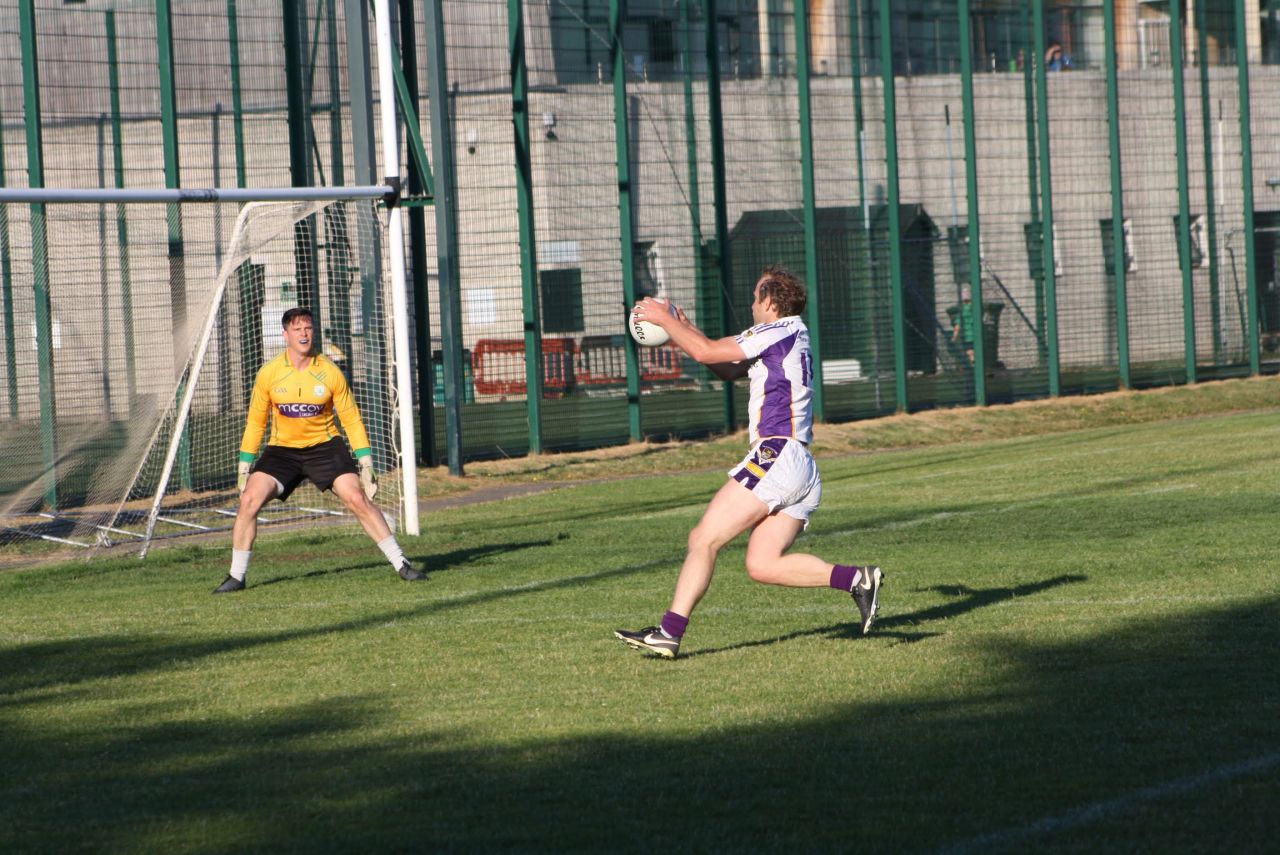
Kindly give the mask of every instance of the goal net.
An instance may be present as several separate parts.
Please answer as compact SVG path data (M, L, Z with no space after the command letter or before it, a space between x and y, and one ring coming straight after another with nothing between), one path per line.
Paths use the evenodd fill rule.
M68 292L74 279L51 274L51 321L41 333L39 311L26 323L36 364L10 363L8 369L45 384L45 371L56 400L26 401L15 429L31 439L13 452L24 456L24 481L0 509L0 543L26 541L29 549L79 546L133 548L144 554L153 540L230 529L237 508L236 470L249 399L259 367L282 352L281 315L295 305L312 310L318 335L314 347L344 370L368 433L381 486L375 501L396 528L401 498L396 381L390 311L392 302L377 208L373 201L251 202L218 231L230 234L212 252L201 248L200 225L214 206L234 215L233 206L128 205L129 239L115 241L114 221L101 237L103 281L77 295ZM307 482L283 502L269 502L259 517L261 535L275 528L356 522L337 499ZM71 404L84 382L99 382L117 390L103 413L86 412ZM61 241L87 209L117 206L49 206L47 230ZM174 255L172 222L176 215L187 228L181 254ZM172 310L177 276L181 276L183 316ZM155 318L155 303L168 303L169 312ZM152 288L170 291L158 300L147 295ZM92 335L67 334L81 326ZM42 355L53 364L39 368Z

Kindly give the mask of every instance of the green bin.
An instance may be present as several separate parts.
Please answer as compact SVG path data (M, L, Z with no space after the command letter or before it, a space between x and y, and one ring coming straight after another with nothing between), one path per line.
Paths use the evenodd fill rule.
M442 350L434 350L432 354L433 374L433 398L436 405L443 406L445 402L444 395L444 371ZM472 369L472 355L470 349L463 349L463 383L464 389L463 398L464 404L470 404L475 402L475 394Z

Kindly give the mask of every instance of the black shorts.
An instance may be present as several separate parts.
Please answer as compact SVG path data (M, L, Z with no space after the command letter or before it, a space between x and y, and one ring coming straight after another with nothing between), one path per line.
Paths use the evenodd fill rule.
M304 448L292 448L269 444L253 468L253 472L263 472L275 478L283 487L277 498L284 501L304 479L309 479L321 491L329 490L337 477L345 473L358 474L356 463L341 438L336 437L326 442Z

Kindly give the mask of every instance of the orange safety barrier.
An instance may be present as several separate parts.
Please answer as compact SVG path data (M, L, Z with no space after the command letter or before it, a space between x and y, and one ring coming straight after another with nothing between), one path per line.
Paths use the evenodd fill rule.
M629 345L622 335L600 335L583 337L577 361L576 382L583 385L623 385L626 381L626 349ZM674 346L664 345L656 347L641 347L637 349L642 381L650 382L678 380L683 377L682 352Z
M475 390L478 394L493 395L521 395L527 392L525 349L524 339L478 339L472 349L472 366ZM573 339L555 338L544 338L542 342L544 394L559 395L571 392L575 381L574 367L575 343Z
M579 349L572 338L547 338L542 340L544 395L560 395L571 393L576 385L613 386L626 384L626 341L621 335L585 336ZM524 395L527 390L524 340L520 339L478 339L472 350L472 368L475 392L484 395ZM683 353L673 345L637 348L642 382L676 381L683 378Z

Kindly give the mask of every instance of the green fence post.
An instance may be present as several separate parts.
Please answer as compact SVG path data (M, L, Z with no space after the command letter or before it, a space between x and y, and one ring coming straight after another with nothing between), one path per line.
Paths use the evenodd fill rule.
M16 359L16 345L14 339L14 316L11 250L8 206L0 204L0 295L3 301L3 325L4 329L7 387L10 419L18 419L18 389ZM6 186L5 171L4 115L0 111L0 189Z
M45 483L45 504L49 510L56 511L58 506L57 480L56 405L55 397L53 339L46 213L44 203L31 203L32 272L35 307L35 330L41 422L41 436ZM38 70L37 35L35 21L34 0L21 0L20 13L25 121L29 188L44 187L42 141L42 122Z
M334 186L341 186L345 185L344 147L341 76L339 64L339 46L336 11L336 0L325 0L324 8L327 44L327 64L329 91L330 163L331 181ZM417 93L415 80L415 97Z
M353 284L356 278L356 266L351 257L350 222L348 205L335 205L327 210L323 219L325 230L324 241L329 301L329 324L328 339L346 358L349 373L353 374L354 327L350 305ZM326 25L328 82L329 86L330 176L334 186L345 186L344 125L342 115L342 97L336 5L335 0L326 0L319 14L324 15ZM418 256L423 250L415 232L413 249L415 288L420 278ZM425 439L417 445L420 457L432 458L433 445ZM429 365L429 358L427 363L419 362L419 377L423 376L423 364ZM410 209L410 224L417 209ZM430 408L423 408L424 417L430 415ZM419 336L416 340L421 350L423 338ZM429 348L429 334L425 340Z
M157 20L157 45L162 133L166 188L180 188L180 160L172 27L171 0L156 0ZM169 202L166 207L169 250L168 254L176 376L180 377L185 369L187 353L187 307L185 273L185 246L183 234L181 204ZM183 490L192 487L191 453L188 436L184 436L178 450L176 468ZM180 387L178 393L179 400L184 390Z
M1120 383L1123 388L1131 388L1127 286L1127 262L1123 223L1124 214L1118 84L1117 50L1114 9L1115 0L1104 0L1104 25L1105 39L1110 170L1114 287L1116 310L1117 355Z
M687 196L690 220L695 289L696 313L699 323L704 323L710 309L705 298L705 272L701 220L696 121L689 8L692 0L679 0L680 10L679 48L682 67L682 74L688 195ZM710 388L705 382L701 388ZM699 372L705 377L707 372Z
M529 448L531 453L539 454L543 451L541 405L543 393L543 365L539 302L535 215L532 178L528 80L523 12L523 0L508 0L508 29L512 92L512 118L515 131L514 144L520 250Z
M435 441L434 379L430 328L428 269L424 207L416 204L408 208L409 242L413 294L414 338L417 361L418 415L418 464L436 466ZM409 109L405 109L407 122L413 122L413 144L425 163L426 157L420 139L420 92L417 67L416 30L413 0L399 0L401 49L400 54ZM418 157L409 157L408 188L410 195L418 197L425 193L430 177L418 163ZM340 92L335 72L331 100L335 112L340 107ZM341 160L340 144L334 154L335 163ZM339 183L340 169L335 165L335 183ZM340 122L336 122L334 131L340 134ZM337 47L332 44L331 54Z
M229 59L232 93L234 143L236 164L237 187L246 187L246 170L244 136L243 107L236 0L227 0Z
M870 229L867 220L865 161L865 117L862 86L863 63L861 31L861 12L862 0L852 0L849 4L850 27L851 69L854 103L855 135L858 178L858 194L859 208L863 213L863 229Z
M171 13L170 0L156 0L157 47L164 169L166 188L180 188L180 166ZM186 332L187 318L184 247L181 207L179 203L167 203L167 213L171 306L175 351L175 364L179 373L183 370L186 355L181 338Z
M811 67L809 41L808 0L794 0L793 12L794 16L797 65L796 71L799 107L803 205L804 245L808 296L806 324L809 330L813 359L813 417L820 421L825 415L823 381L823 362L821 354L821 329L820 306L822 291L816 243L816 219L810 85Z
M116 228L121 280L122 318L128 394L131 411L137 399L136 352L132 296L131 270L126 209L124 203L116 203ZM122 119L120 101L118 50L114 10L106 10L105 15L108 54L111 121L113 140L113 161L114 185L118 190L125 187Z
M1035 43L1034 60L1037 71L1037 84L1036 102L1040 184L1043 218L1041 230L1043 271L1045 294L1045 334L1048 360L1049 395L1055 397L1061 393L1056 294L1056 263L1054 251L1054 221L1052 195L1050 135L1047 94L1047 80L1044 59L1046 51L1044 21L1044 0L1035 0L1033 10Z
M730 297L732 283L731 250L727 220L727 200L718 35L716 23L716 0L703 0L704 38L704 51L707 64L707 82L709 137L711 148L715 238L720 289L720 336L735 334ZM734 386L732 382L723 381L723 414L725 429L732 432L737 422Z
M1235 22L1240 124L1242 179L1246 277L1247 321L1248 327L1246 339L1251 375L1260 374L1260 350L1255 255L1253 173L1251 134L1251 114L1246 15L1246 0L1235 0Z
M628 310L636 301L634 278L634 230L632 218L630 159L625 73L625 54L622 42L622 0L610 0L610 30L609 45L612 73L616 163L620 225L621 261L625 304ZM642 439L640 416L640 370L636 344L631 340L626 350L629 436L633 442Z
M99 300L102 310L99 314L100 353L97 361L100 368L99 379L101 386L101 410L109 420L112 412L111 357L115 345L110 320L110 279L107 265L102 263L98 265ZM107 114L101 113L95 123L95 135L97 186L102 189L107 188L106 169L106 127L108 120ZM96 205L97 212L98 242L101 252L105 255L107 227L106 204L101 202Z
M959 0L958 8L966 171L968 264L971 293L971 321L976 327L973 336L974 363L973 368L975 404L981 407L987 405L986 372L988 355L985 348L985 310L982 288L979 191L976 165L977 161L973 85L972 43L969 0Z
M1196 383L1196 350L1194 292L1190 245L1189 177L1185 107L1183 41L1181 3L1170 3L1170 49L1173 89L1176 153L1179 206L1177 235L1183 299L1184 341L1186 383Z
M898 152L897 147L896 106L892 38L892 0L879 0L879 42L881 71L883 86L889 232L888 252L890 264L896 402L898 411L906 412L909 406L907 384L903 279L901 241Z
M1211 97L1209 76L1207 31L1204 0L1195 0L1194 7L1198 37L1197 44L1200 89L1201 125L1203 144L1207 243L1206 248L1208 261L1210 312L1213 351L1215 365L1221 362L1224 350L1220 300L1219 259L1217 249L1217 226L1213 154Z
M863 236L863 250L865 254L865 269L868 279L864 286L874 295L874 289L877 278L875 270L876 258L872 243L872 233L866 189L865 113L862 80L864 65L861 30L862 0L854 0L849 4L852 75L855 119L856 151L858 180L858 202L862 220ZM879 412L882 405L879 335L878 330L879 321L878 302L874 297L867 304L871 306L870 317L858 320L869 324L873 343L870 351L873 360L871 366L875 412Z
M424 24L428 61L428 92L434 176L439 307L442 338L447 456L450 475L463 475L462 452L462 409L465 399L463 368L463 336L460 297L460 278L457 233L457 188L453 158L453 136L449 106L447 57L442 0L428 0L424 5Z
M1037 44L1034 36L1030 35L1031 25L1031 14L1027 4L1021 6L1021 22L1024 40L1030 38L1024 50L1023 74L1024 82L1024 105L1030 221L1029 227L1039 240L1042 230L1039 189L1037 131L1035 107L1035 73L1040 63L1034 59ZM1042 257L1038 271L1033 265L1030 270L1034 292L1035 310L1035 332L1037 339L1037 360L1041 367L1047 366L1048 352L1044 337L1047 325L1046 319L1043 262Z
M283 31L291 186L308 187L315 185L310 150L312 137L310 91L304 82L304 69L308 67L306 9L304 4L283 0ZM315 312L317 320L312 350L322 353L323 328L319 284L315 216L309 216L294 225L294 243L296 289L298 304Z

